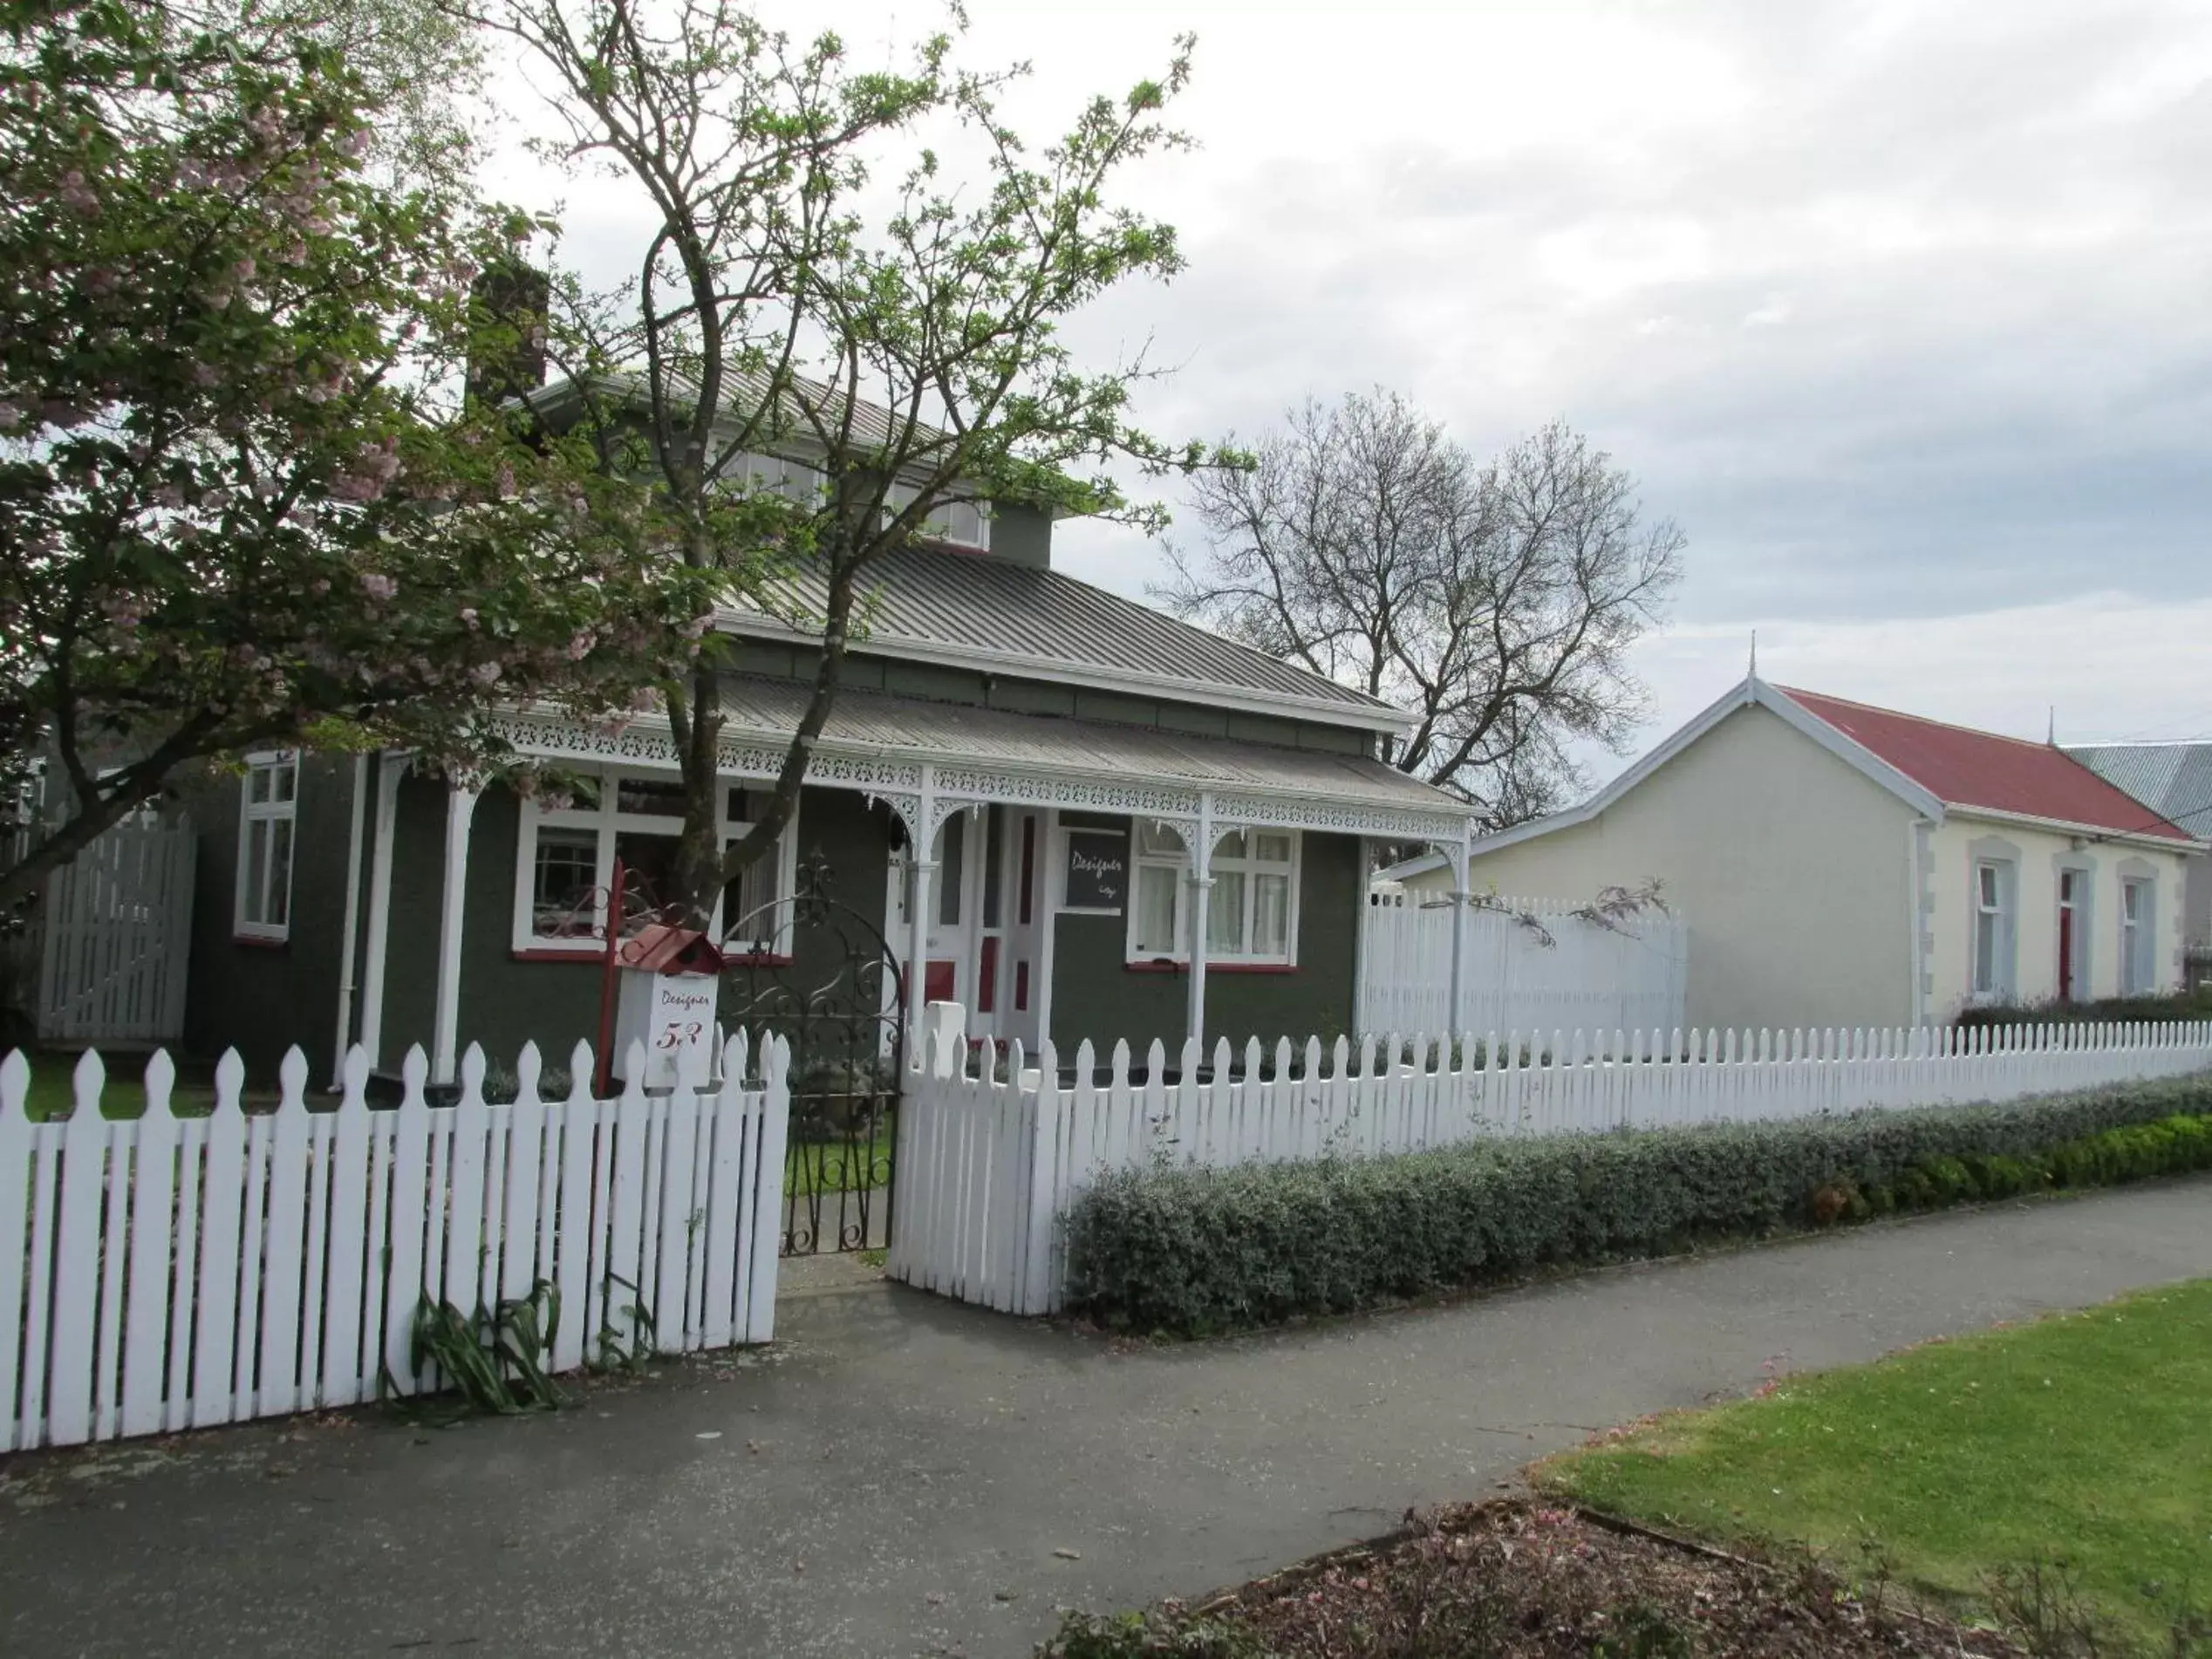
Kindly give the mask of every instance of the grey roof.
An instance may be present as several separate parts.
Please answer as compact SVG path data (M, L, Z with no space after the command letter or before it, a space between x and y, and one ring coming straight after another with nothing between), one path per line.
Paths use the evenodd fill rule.
M2107 780L2193 836L2212 839L2212 741L2067 746L2067 752Z
M1072 667L1162 682L1190 701L1205 702L1208 687L1305 704L1317 720L1396 715L1389 704L1062 573L980 555L912 548L885 556L869 567L873 585L865 602L867 636L854 649L895 656L901 643L954 647L1001 657L1014 673L1023 665ZM786 615L818 614L827 597L822 577L809 570L770 602Z
M822 741L828 745L953 757L980 764L1197 788L1263 790L1385 808L1464 816L1465 805L1450 795L1370 757L1159 731L1156 729L844 691L834 703ZM731 676L724 680L723 707L734 728L785 738L795 729L810 689L801 682Z

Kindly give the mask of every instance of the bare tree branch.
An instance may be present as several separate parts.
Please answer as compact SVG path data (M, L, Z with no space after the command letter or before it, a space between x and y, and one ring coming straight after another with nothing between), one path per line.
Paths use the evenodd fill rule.
M1660 619L1679 575L1683 537L1670 521L1644 522L1633 479L1580 435L1555 421L1483 465L1395 393L1293 409L1247 470L1212 469L1196 477L1193 496L1208 543L1197 552L1171 547L1171 578L1154 593L1180 613L1405 709L1417 723L1386 754L1394 765L1464 798L1488 828L1503 828L1562 805L1585 782L1570 750L1579 741L1622 749L1646 707L1643 690L1628 668L1628 649Z

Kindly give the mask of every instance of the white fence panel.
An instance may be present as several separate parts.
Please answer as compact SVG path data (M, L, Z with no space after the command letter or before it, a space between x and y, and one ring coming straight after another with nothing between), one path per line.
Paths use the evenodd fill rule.
M1792 1119L1824 1114L2011 1100L2116 1082L2182 1075L2212 1068L2212 1022L1956 1029L1519 1032L1451 1041L1366 1038L1361 1044L1248 1046L1240 1058L1218 1043L1207 1068L1197 1046L1185 1045L1175 1083L1166 1082L1164 1050L1155 1041L1139 1072L1123 1042L1103 1068L1087 1041L1064 1077L1048 1044L1035 1071L1023 1071L1018 1046L1001 1067L992 1048L964 1043L965 1013L954 1005L932 1004L923 1066L905 1079L899 1153L900 1219L888 1260L892 1276L926 1289L1020 1314L1045 1313L1057 1304L1065 1272L1059 1224L1080 1193L1103 1175L1126 1171L1401 1153L1499 1137Z
M1606 926L1583 919L1563 900L1499 899L1499 909L1476 906L1468 913L1461 1009L1449 1008L1454 906L1422 905L1410 891L1402 905L1369 904L1363 913L1365 926L1357 1024L1362 1033L1587 1029L1595 1033L1673 1027L1683 1021L1689 926L1680 915L1642 915Z
M181 1035L190 937L194 834L188 826L133 823L111 828L49 877L38 907L40 976L36 1021L41 1041L58 1042L163 1042Z
M218 1066L211 1112L180 1115L171 1062L159 1052L147 1068L142 1116L110 1119L100 1112L106 1070L92 1050L78 1064L69 1117L38 1123L29 1117L30 1068L20 1052L0 1062L0 1451L159 1432L356 1403L375 1393L382 1372L405 1393L435 1382L412 1374L410 1330L426 1294L470 1312L551 1282L563 1294L552 1367L569 1370L591 1356L604 1322L620 1343L672 1353L768 1339L772 1334L788 1100L788 1045L774 1038L756 1057L742 1035L727 1045L720 1089L603 1102L590 1096L591 1055L578 1045L567 1100L543 1101L535 1048L520 1056L516 1102L487 1103L481 1050L469 1048L455 1105L429 1106L420 1049L408 1055L397 1109L371 1109L365 1056L350 1054L335 1111L310 1110L304 1058L288 1054L274 1113L243 1111L244 1068L233 1053Z

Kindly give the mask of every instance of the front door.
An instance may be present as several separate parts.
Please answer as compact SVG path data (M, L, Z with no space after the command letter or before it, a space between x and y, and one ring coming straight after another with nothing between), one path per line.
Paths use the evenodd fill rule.
M2080 991L2077 979L2079 896L2081 877L2078 871L2062 870L2059 877L2058 928L2058 998L2063 1004L2076 1001Z
M972 1012L978 1007L974 994L978 900L977 859L975 815L965 810L952 815L940 831L936 874L929 898L931 911L926 934L922 1001L958 1001Z

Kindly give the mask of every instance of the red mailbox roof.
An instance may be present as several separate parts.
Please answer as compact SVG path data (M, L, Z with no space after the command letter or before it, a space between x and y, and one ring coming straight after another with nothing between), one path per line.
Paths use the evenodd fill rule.
M618 958L624 966L638 971L665 974L686 973L709 975L720 972L725 964L722 953L704 932L658 923L649 925L623 944Z

